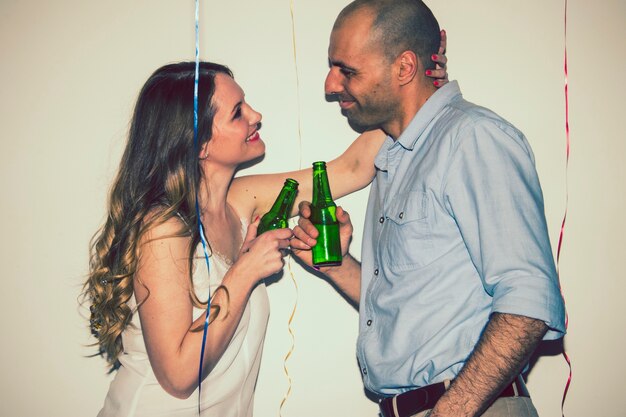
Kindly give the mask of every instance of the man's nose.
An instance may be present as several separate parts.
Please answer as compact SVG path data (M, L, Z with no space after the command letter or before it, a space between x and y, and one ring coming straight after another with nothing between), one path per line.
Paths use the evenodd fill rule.
M330 95L343 92L343 87L341 81L341 76L338 68L330 68L325 80L325 84L324 86L326 95Z

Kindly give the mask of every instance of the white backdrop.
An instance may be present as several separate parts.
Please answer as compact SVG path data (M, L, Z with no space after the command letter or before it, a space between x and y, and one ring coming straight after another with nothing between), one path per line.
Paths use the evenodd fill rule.
M134 99L149 73L166 62L194 59L193 1L141 0L86 1L82 0L32 1L0 0L0 133L0 155L2 200L0 265L3 282L0 309L0 415L10 417L94 416L102 404L109 381L103 359L85 357L95 350L85 347L91 340L77 300L87 268L87 243L104 218L107 191L119 161ZM568 215L560 271L571 324L565 344L574 366L573 382L565 407L565 416L624 416L626 401L622 391L625 302L621 301L626 288L620 266L626 247L623 240L625 203L623 158L626 148L622 126L626 65L626 3L622 0L570 0L568 37L572 154L566 179L563 87L564 1L456 0L428 1L449 36L450 77L458 80L467 99L494 109L525 132L534 149L545 196L547 216L555 252L567 200ZM348 0L294 0L298 85L293 49L289 0L246 0L223 2L201 1L201 57L229 65L246 92L248 101L264 114L262 134L267 144L266 160L245 172L272 172L308 166L312 161L336 157L355 138L334 104L325 103L323 94L328 36L335 16ZM376 406L364 396L354 354L358 314L325 283L292 265L300 292L294 322L295 350L288 364L294 388L282 412L283 417L338 416L376 416ZM287 385L282 361L291 344L286 322L297 298L288 271L283 280L269 288L272 310L256 400L256 416L276 416ZM562 356L542 356L528 377L530 389L541 416L558 416L568 370ZM363 191L339 201L351 212L357 229L352 251L358 254L367 192Z

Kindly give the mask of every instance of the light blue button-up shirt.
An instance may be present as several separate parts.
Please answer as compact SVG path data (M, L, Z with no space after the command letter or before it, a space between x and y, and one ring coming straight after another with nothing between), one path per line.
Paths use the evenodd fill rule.
M457 82L450 82L429 98L396 142L388 138L376 157L377 175L371 186L363 237L360 325L357 353L366 388L380 394L394 394L455 377L473 350L491 314L497 312L521 315L542 320L550 327L545 339L557 339L565 333L564 308L547 231L542 194L529 144L521 132L493 112L463 100Z

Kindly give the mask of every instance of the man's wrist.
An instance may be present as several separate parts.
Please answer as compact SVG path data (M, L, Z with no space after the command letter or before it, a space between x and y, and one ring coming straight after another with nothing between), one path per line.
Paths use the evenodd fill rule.
M317 270L332 279L334 276L341 275L343 271L351 266L350 264L358 264L358 261L348 252L342 258L342 264L333 266L313 267Z

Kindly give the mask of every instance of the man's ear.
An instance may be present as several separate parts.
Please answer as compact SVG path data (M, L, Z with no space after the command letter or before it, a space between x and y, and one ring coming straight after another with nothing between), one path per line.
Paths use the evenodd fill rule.
M405 85L411 82L416 76L420 72L421 63L415 53L411 51L405 51L396 59L399 65L398 78L400 85Z

